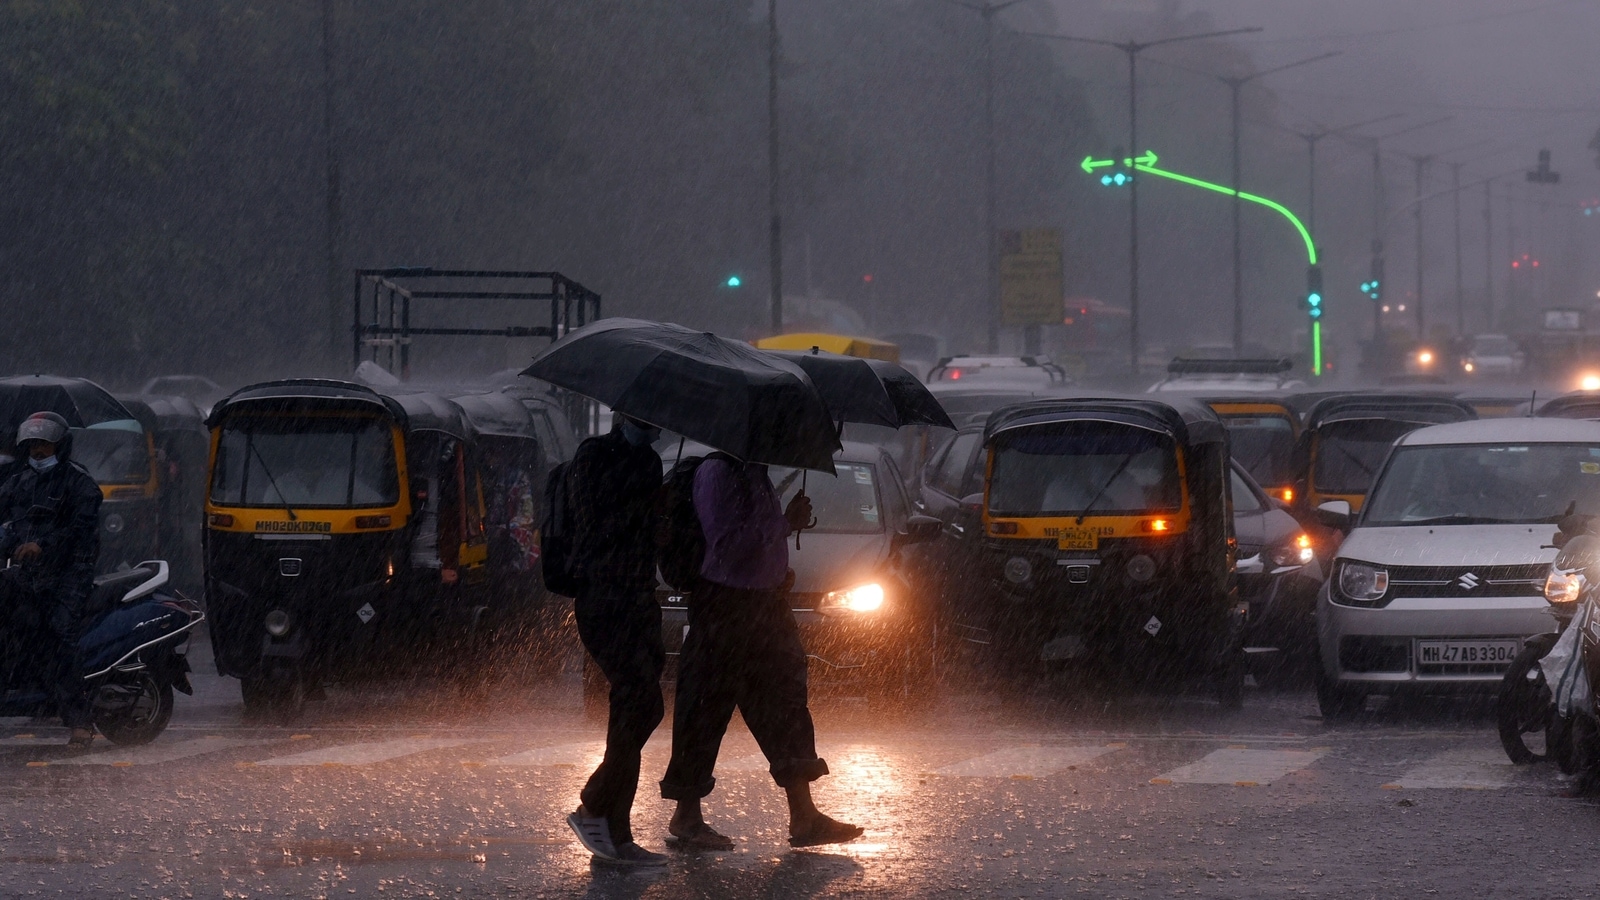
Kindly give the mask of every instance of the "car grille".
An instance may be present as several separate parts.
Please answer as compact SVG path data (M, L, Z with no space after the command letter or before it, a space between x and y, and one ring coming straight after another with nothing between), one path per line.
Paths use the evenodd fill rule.
M1453 598L1542 596L1549 565L1542 563L1510 566L1385 567L1389 575L1389 590L1384 596L1374 601L1354 601L1334 591L1336 600L1340 605L1382 609L1398 598Z

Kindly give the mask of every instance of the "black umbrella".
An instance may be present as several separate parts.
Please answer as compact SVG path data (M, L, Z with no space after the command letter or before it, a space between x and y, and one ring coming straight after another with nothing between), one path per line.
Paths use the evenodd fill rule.
M620 413L667 429L749 462L833 471L832 456L840 446L829 412L807 375L793 364L744 344L671 324L612 317L577 330L548 347L521 373L590 397Z
M954 429L954 425L937 400L915 376L898 364L882 360L872 360L824 352L814 347L811 351L769 351L772 355L794 362L810 377L835 421L877 425L892 428L917 424Z
M67 378L44 375L19 375L0 378L0 446L9 446L21 421L36 412L47 411L61 415L71 427L80 428L112 421L134 419L132 413L109 393L93 382L80 378Z

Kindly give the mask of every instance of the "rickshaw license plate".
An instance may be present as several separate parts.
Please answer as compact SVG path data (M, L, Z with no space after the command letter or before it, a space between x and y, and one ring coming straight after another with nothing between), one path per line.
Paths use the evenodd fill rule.
M1417 664L1424 666L1459 666L1506 664L1511 663L1520 651L1520 642L1516 640L1453 640L1449 641L1417 641Z
M1097 550L1099 537L1094 529L1062 529L1058 537L1058 550Z

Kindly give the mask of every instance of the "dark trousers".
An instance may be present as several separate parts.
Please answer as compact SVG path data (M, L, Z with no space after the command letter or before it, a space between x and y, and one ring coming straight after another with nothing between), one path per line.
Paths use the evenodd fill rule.
M17 643L24 656L32 659L36 665L40 683L52 690L58 714L68 728L90 728L92 721L90 702L82 680L82 672L77 656L77 623L75 614L81 605L78 595L81 591L27 583L16 568L0 572L0 617L8 620L14 632L8 640Z
M671 758L660 787L664 799L695 800L710 794L715 787L714 766L733 711L737 708L769 763L769 771L778 785L786 788L814 781L828 773L827 764L816 754L814 726L808 708L806 654L785 595L779 591L751 591L706 582L688 596L689 630L680 655Z
M660 609L652 591L609 590L598 587L575 600L575 613L579 636L592 659L609 682L609 713L605 756L581 792L582 803L591 814L607 817L613 842L619 845L632 841L631 812L640 774L642 749L662 719L664 710L660 682L665 660Z

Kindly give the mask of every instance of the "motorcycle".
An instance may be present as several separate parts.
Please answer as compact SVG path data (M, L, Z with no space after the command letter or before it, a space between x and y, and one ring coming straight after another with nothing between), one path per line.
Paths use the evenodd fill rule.
M147 744L165 729L173 712L174 690L193 695L185 649L193 630L205 617L196 602L177 593L161 591L171 578L167 562L156 560L98 578L86 604L85 621L90 623L76 644L77 663L85 683L95 728L115 745ZM54 692L47 679L39 678L50 662L33 652L49 644L14 628L2 640L16 651L5 655L12 660L9 668L0 669L0 716L51 716L57 714Z

